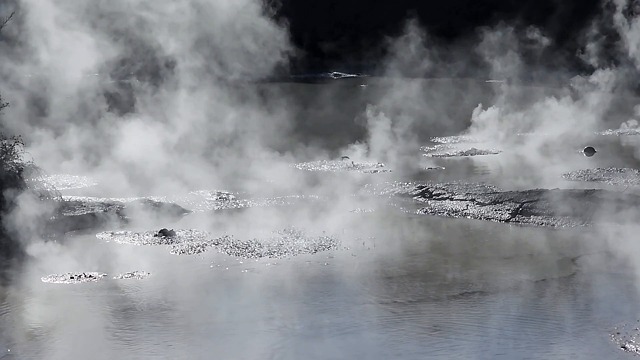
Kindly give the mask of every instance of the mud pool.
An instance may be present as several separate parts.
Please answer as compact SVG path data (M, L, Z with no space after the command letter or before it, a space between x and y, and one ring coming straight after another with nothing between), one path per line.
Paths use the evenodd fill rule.
M327 359L361 358L372 359L565 359L570 358L625 359L636 354L637 323L640 319L635 212L638 204L637 173L622 141L634 141L634 132L610 130L550 146L564 162L540 169L515 153L509 143L485 145L484 139L431 133L406 156L389 162L359 158L356 154L330 153L281 166L257 188L212 189L196 188L168 194L114 193L106 185L109 180L86 174L52 174L43 179L61 192L60 212L51 219L50 230L59 233L53 240L29 245L27 261L13 270L12 281L0 286L0 359L112 359L116 358ZM589 160L580 153L586 144L594 144L599 152ZM281 181L312 184L309 188L278 188ZM311 138L322 124L309 122L305 134ZM356 138L349 124L336 130ZM376 91L372 79L366 91Z

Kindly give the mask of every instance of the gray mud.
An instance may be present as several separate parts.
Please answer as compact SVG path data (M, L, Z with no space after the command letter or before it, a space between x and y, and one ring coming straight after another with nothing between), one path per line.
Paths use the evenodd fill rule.
M456 135L454 136L434 137L430 138L430 141L434 143L443 144L448 144L469 143L475 143L482 142L478 139L473 137L462 135Z
M135 232L131 231L110 231L98 233L96 237L102 240L115 242L119 244L146 245L156 246L161 245L168 246L170 253L177 255L193 255L202 253L212 248L230 256L244 258L278 258L289 257L304 254L313 254L323 251L338 249L340 243L337 238L328 235L314 236L309 236L302 231L294 228L289 228L277 231L271 235L260 238L245 240L238 239L230 235L214 237L209 233L197 230L175 230L176 236L158 236L156 231Z
M91 187L98 185L96 181L91 178L86 176L82 176L65 174L54 174L50 175L42 176L41 181L47 185L60 191L81 189Z
M158 231L146 231L142 232L128 231L108 231L99 233L95 236L99 239L107 241L112 241L119 244L128 244L140 246L145 246L149 245L153 246L162 245L175 245L185 243L193 243L206 242L210 241L211 237L209 233L203 231L188 229L184 230L175 230L176 236L158 236Z
M243 258L282 258L305 254L313 254L325 251L338 249L340 243L338 239L334 237L326 235L318 236L308 236L303 231L292 228L276 231L273 236L262 239L239 240L231 236L222 237L215 240L214 244L219 251L231 256Z
M129 280L127 279L142 280L148 278L152 274L144 271L134 271L132 272L126 272L113 277L114 280Z
M274 207L295 205L303 202L320 200L319 196L309 195L295 195L265 198L239 198L238 195L223 191L199 190L182 196L166 197L107 198L76 196L63 196L57 207L55 214L48 223L48 232L53 233L64 233L73 231L104 228L106 226L115 224L126 225L138 217L152 215L166 219L177 220L191 213L262 207Z
M144 213L172 219L178 219L192 211L175 204L142 198L126 199L93 198L88 197L66 196L57 204L57 208L47 225L48 232L57 234L80 230L97 229L113 224L124 225L135 219L136 214Z
M640 185L640 171L636 169L626 168L596 168L594 169L584 169L563 174L563 178L570 181L592 182L603 183L616 186L636 186Z
M635 136L640 135L640 130L636 128L627 128L623 129L608 129L601 132L598 132L597 135L606 136Z
M539 189L512 191L503 191L493 186L481 184L448 183L426 184L403 183L394 183L385 185L371 186L366 190L380 196L391 196L410 197L416 203L417 209L414 213L455 218L462 218L525 225L556 227L571 227L589 225L597 222L612 223L625 223L639 220L634 210L640 205L640 196L605 190L593 189L589 190L575 189Z
M52 274L41 278L42 282L56 284L76 284L92 282L96 282L102 279L108 275L104 273L94 272L68 272L70 273L58 274Z
M640 355L640 320L634 324L625 324L618 326L614 328L610 335L612 341L622 350L629 353L636 355Z
M472 147L461 147L457 145L445 144L439 144L432 146L424 146L420 148L424 152L423 156L435 158L467 157L473 156L496 155L500 154L503 151L496 149L488 149Z
M56 284L76 284L96 282L108 276L106 273L94 272L68 272L70 273L58 274L52 274L41 278L42 282ZM126 272L113 277L114 280L134 279L139 280L145 279L151 275L150 273L143 271L134 271L130 272Z
M347 172L378 173L390 172L392 170L385 168L385 164L373 162L358 162L347 159L343 160L323 160L299 163L292 165L299 170L312 171L335 172Z

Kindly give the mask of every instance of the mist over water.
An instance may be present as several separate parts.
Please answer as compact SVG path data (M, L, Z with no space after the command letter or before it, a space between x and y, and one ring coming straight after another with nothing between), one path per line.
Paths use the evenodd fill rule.
M415 214L420 205L411 199L385 195L409 183L483 183L507 190L595 187L637 196L636 185L569 182L564 174L589 168L638 168L640 141L632 134L640 120L638 89L640 19L634 2L606 1L579 33L580 51L568 57L584 65L578 70L547 62L558 46L546 29L507 21L479 27L469 36L444 45L415 18L407 18L400 33L388 35L376 59L377 75L337 73L286 74L301 54L287 21L274 19L279 8L252 0L217 1L81 1L19 0L0 5L0 15L17 12L0 37L0 92L12 106L2 112L1 130L24 136L28 156L39 166L67 203L89 204L81 209L120 206L144 199L181 205L187 216L151 211L143 203L127 208L130 223L109 222L52 238L42 233L51 208L26 193L17 198L17 208L2 217L3 225L16 233L27 260L9 269L10 279L0 287L0 358L224 358L243 359L352 358L619 358L631 356L609 337L616 325L638 322L638 268L636 258L637 209L604 208L590 216L595 220L618 219L586 227L553 229ZM215 240L198 243L153 236L161 227ZM581 150L594 145L597 155L587 158ZM56 279L68 284L44 283L42 278Z

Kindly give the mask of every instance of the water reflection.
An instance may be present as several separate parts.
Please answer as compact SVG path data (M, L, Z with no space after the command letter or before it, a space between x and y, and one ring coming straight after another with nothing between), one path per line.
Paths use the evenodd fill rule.
M126 250L115 244L99 244L89 235L63 246L85 249L88 241L112 258L114 270L141 266L154 275L144 280L106 280L100 283L62 286L42 283L38 278L49 269L45 258L31 265L19 281L3 289L0 299L1 346L12 351L5 358L187 358L318 359L363 357L375 359L392 358L563 358L588 355L599 359L627 356L610 343L607 331L617 321L627 321L635 316L638 297L622 258L611 255L605 246L598 246L594 230L561 231L515 227L471 221L415 218L391 214L372 213L355 216L344 237L358 233L360 237L346 249L288 259L237 260L215 253L192 257L180 257L142 247ZM366 225L373 221L386 221L383 233L368 234Z

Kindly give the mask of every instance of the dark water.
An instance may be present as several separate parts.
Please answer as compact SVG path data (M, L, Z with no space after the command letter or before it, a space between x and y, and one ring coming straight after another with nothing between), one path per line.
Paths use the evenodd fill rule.
M378 199L361 203L354 201L303 205L290 211L253 209L212 220L218 231L233 232L248 228L275 228L284 224L330 231L342 240L337 250L277 259L237 259L214 251L192 256L174 256L161 247L124 245L98 240L93 232L72 235L58 243L35 244L28 249L32 256L13 282L0 289L0 359L348 359L355 358L378 359L475 359L611 359L632 357L611 341L610 334L618 324L636 323L640 316L634 226L601 226L579 229L530 228L460 219L447 219L406 214ZM369 100L358 97L341 111L309 106L312 96L341 97L334 92L323 94L323 85L283 85L313 87L307 92L289 90L298 98L301 112L316 120L298 124L297 138L337 148L363 135L364 130L351 120ZM446 169L439 173L403 172L401 180L490 180L505 185L491 160L453 159L455 163L438 160ZM70 285L48 284L39 280L45 275L69 271L98 271L110 274L100 282ZM424 131L424 137L461 131L468 124L454 122ZM340 122L333 114L345 116L336 136L323 135L319 125L322 120ZM114 280L116 274L133 270L148 271L153 275L144 280ZM465 100L453 114L462 118L477 104L476 99ZM457 83L479 96L492 96L476 83ZM194 227L206 214L178 222L175 227ZM398 173L373 175L377 181L398 180ZM333 207L339 209L313 216L315 207ZM357 205L376 210L371 212L349 212ZM435 100L448 98L440 91L430 94ZM337 182L343 174L320 175Z

